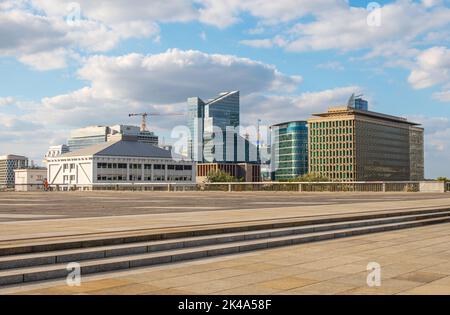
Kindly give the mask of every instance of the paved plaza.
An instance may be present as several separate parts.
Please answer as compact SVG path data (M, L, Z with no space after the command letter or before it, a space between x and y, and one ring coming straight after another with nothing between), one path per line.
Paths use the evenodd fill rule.
M281 192L238 192L234 193L222 192L67 192L65 193L0 193L0 247L50 239L77 237L94 237L97 233L101 235L145 231L151 230L155 232L171 230L195 228L202 226L248 224L264 221L295 219L304 219L341 216L363 213L391 212L405 210L437 209L450 207L450 194L392 193L303 193Z
M80 287L69 287L61 280L0 288L0 294L236 294L420 294L429 293L450 294L450 223L436 225L291 246L150 267L85 276ZM0 193L0 248L48 241L88 239L97 236L110 236L152 232L183 231L205 227L223 227L289 220L303 220L352 216L359 214L373 214L432 209L450 209L450 194L394 193L334 193L246 192L236 193L204 192L71 192L67 193ZM371 261L381 264L382 283L380 287L371 288L366 284L367 266Z

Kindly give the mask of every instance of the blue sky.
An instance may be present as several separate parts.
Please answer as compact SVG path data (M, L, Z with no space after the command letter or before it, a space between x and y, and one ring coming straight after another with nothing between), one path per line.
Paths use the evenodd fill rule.
M209 98L222 91L237 89L241 90L242 125L253 125L260 117L266 125L285 120L305 118L330 106L344 103L352 92L361 92L369 99L371 110L407 117L423 124L426 129L426 177L450 176L450 134L450 10L448 1L431 0L415 1L378 1L374 10L368 10L369 1L321 0L314 1L296 0L265 1L261 0L211 0L97 1L79 0L77 6L69 6L69 2L53 0L0 0L0 153L24 154L37 161L41 160L49 145L64 143L72 129L94 124L139 123L126 115L130 112L146 110L164 112L185 111L185 99L190 96ZM183 117L168 117L150 120L151 129L169 140L171 127L184 124Z

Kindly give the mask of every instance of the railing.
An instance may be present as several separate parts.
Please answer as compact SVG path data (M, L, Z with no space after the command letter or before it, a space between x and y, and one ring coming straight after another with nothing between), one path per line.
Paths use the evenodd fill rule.
M132 183L110 184L105 183L89 185L54 185L50 186L49 190L54 191L211 191L234 192L244 192L267 191L274 192L278 191L293 192L416 192L420 191L420 182L405 182L400 182L302 182L283 182L227 183L204 183L200 184L192 183ZM34 184L32 185L16 185L16 187L10 187L0 186L0 191L44 191L44 186L40 184ZM450 183L446 183L445 190L450 192Z
M0 191L18 191L16 192L24 191L22 192L29 191L43 191L44 189L44 185L42 184L17 184L13 185L0 185Z
M313 183L307 182L290 182L286 183L274 182L266 183L207 183L198 185L200 190L211 191L228 191L232 192L245 191L286 191L309 192L419 192L419 182L349 182L345 183L327 182L317 182Z

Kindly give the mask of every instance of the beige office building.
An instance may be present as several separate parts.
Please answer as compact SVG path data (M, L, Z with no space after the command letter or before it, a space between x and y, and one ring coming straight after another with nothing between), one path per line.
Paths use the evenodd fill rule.
M346 106L341 107L332 107L325 113L314 114L315 117L308 120L309 128L309 172L325 175L332 181L395 181L424 180L424 153L423 128L418 127L418 124L411 122L404 118L368 111L359 110Z

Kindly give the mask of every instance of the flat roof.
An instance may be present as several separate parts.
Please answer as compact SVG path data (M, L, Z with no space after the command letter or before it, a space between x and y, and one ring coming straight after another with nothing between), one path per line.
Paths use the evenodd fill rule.
M0 160L28 160L28 158L24 156L9 154L11 155L6 155L0 156Z
M403 123L416 126L421 124L409 121L405 118L376 112L371 111L359 110L354 108L348 107L331 107L327 112L323 113L316 113L312 116L325 117L330 117L345 113L348 114L353 114L360 115L382 119L397 122Z

